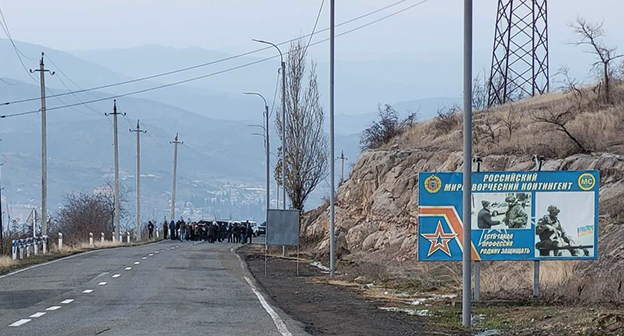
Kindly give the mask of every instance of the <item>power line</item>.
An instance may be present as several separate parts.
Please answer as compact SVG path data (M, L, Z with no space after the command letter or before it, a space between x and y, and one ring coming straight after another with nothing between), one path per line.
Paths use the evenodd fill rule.
M37 83L38 83L37 79L33 76L26 66L22 59L22 56L27 59L34 60L34 58L31 58L23 54L16 45L10 33L10 31L3 14L1 7L0 8L0 18L2 21L0 25L5 33L11 44L21 65L31 79Z
M79 93L98 90L123 85L129 84L152 79L167 76L178 73L192 70L232 60L267 50L273 48L269 46L247 52L208 62L157 74L142 77L110 84L102 85L75 91L72 93ZM398 5L411 0L401 0L370 12L351 19L336 25L338 27L349 24ZM276 44L278 45L282 45L328 31L330 28L326 28L312 34L305 35ZM40 98L34 97L31 98L7 102L0 104L2 105L17 104L37 100ZM418 5L429 0L425 0L415 4ZM63 93L59 95L67 95L71 93Z
M30 60L34 60L37 58L33 58L26 55L21 52L17 46L16 46L8 28L8 24L7 24L1 8L0 6L0 18L2 19L3 27L2 27L10 41L13 46L16 50L20 54L25 58Z
M207 74L156 86L148 88L102 98L91 100L85 102L47 108L47 111L51 111L84 104L88 104L107 100L130 96L161 89L178 85L206 78L237 70L254 65L279 57L279 55L272 56L230 68ZM367 23L335 35L335 37L340 37L364 28L402 13L408 10L428 2L430 0L422 0L417 3ZM31 110L33 111L28 111L3 115L0 115L0 118L6 118L38 113L40 110ZM310 46L314 46L329 41L329 38L327 38L310 44ZM287 54L290 52L286 52L283 54Z
M80 86L78 85L66 75L58 65L47 55L43 56L46 57L58 71L77 87L80 89ZM82 103L85 107L97 115L101 117L102 113L94 109L90 106L89 105L84 103L77 95L72 93L72 96L77 100ZM59 81L61 82L64 87L69 91L67 92L71 92L71 89L66 84L61 77L62 76L58 76ZM59 100L60 101L65 105L67 105L56 95L54 94L50 96L53 97ZM79 112L79 111L73 108L72 108L74 111ZM53 92L49 89L46 89L51 92ZM110 122L110 121L107 117L106 119Z
M306 57L305 56L307 52L309 46L315 33L320 17L322 13L322 10L324 6L325 0L321 0L321 5L318 12L313 28L312 32L309 37L308 42L306 46L302 55L302 59Z
M275 103L278 90L279 86L280 72L278 68L278 75L276 79L276 83L273 100L272 103L271 112L270 110L269 118L270 118L274 111Z
M45 56L57 69L61 74L75 86L79 89L81 90L85 90L83 88L74 81L68 76L65 73L49 56L48 54L45 54ZM96 98L101 98L96 95L90 92L86 92L90 95Z

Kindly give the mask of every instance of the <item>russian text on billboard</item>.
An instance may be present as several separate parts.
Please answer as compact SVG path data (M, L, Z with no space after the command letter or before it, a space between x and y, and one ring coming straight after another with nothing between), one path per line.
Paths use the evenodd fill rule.
M541 172L487 172L473 173L471 206L472 224L472 243L471 254L473 260L534 260L557 259L597 259L599 171L545 171ZM463 222L462 217L462 173L419 173L419 214L418 259L425 261L458 261L462 259Z

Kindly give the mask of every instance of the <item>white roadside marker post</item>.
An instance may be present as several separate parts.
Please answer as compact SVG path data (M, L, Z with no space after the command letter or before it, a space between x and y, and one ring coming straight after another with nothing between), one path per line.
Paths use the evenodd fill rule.
M93 249L94 245L94 242L93 233L90 232L89 235L89 241L90 247L92 247Z
M17 258L18 251L17 242L16 240L12 240L12 259L15 261Z
M63 247L63 235L62 233L58 233L58 247L59 251L62 251Z
M102 231L100 236L101 238L101 243L104 243L105 239L105 236L103 232Z

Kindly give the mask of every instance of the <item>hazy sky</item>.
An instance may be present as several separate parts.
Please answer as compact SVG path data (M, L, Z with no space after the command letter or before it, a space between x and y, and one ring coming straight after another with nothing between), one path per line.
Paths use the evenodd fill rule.
M321 0L103 0L0 0L3 11L15 39L65 50L101 48L120 48L150 44L157 44L174 47L198 47L234 53L246 51L259 47L250 39L259 38L277 42L289 39L311 31ZM463 0L430 0L422 5L384 21L337 39L336 56L338 60L395 60L429 61L443 59L461 62ZM617 45L624 41L624 21L620 18L624 10L624 0L551 0L549 3L551 74L563 63L574 63L586 75L591 57L569 44L574 38L566 25L581 14L590 21L605 21L609 43ZM475 69L489 68L497 0L475 0ZM337 24L344 21L395 2L395 0L337 0ZM378 15L338 28L338 33L415 3L420 0L409 0ZM319 62L327 61L328 47L326 42L312 49L312 56ZM319 25L319 30L328 27L329 0L326 1Z
M13 35L16 39L62 49L125 47L147 44L157 44L176 47L195 46L232 52L245 51L252 47L250 38L261 38L276 41L284 40L311 31L321 0L87 0L1 0L1 5ZM352 57L362 52L378 54L413 53L426 49L455 50L461 36L462 0L429 0L428 2L405 13L342 39L337 49L345 56ZM568 30L564 25L581 13L590 20L605 20L612 39L623 41L624 25L621 15L624 11L624 2L620 0L551 0L549 4L552 43L563 43ZM475 0L475 39L477 44L491 45L497 0ZM395 2L395 0L337 0L337 23ZM325 0L325 6L319 27L328 27L329 0ZM419 0L410 0L384 13L415 3Z

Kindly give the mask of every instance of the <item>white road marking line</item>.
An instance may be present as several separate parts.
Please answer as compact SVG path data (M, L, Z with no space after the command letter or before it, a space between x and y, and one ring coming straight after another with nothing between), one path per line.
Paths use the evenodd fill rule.
M147 255L150 256L150 257L154 255L151 253Z
M175 247L171 247L172 250L176 248Z
M73 302L75 300L73 299L67 299L63 301L62 300L61 304L68 304Z
M126 267L125 270L128 271L132 269L132 267Z
M23 269L17 270L13 272L0 276L0 279L2 279L28 270L39 267L48 265L64 260L74 258L80 256L86 255L92 253L99 252L105 250L92 250L94 251L89 251L77 254L62 258L50 261L45 263L39 264L34 265Z
M69 259L78 257L98 252L116 250L124 247L118 247L116 248L106 249L90 250L92 251L83 252L69 256L50 261L45 263L39 264L34 265L26 268L20 269L4 275L1 275L0 278L1 279L17 274L23 272L36 268L49 265L55 263ZM146 245L158 244L161 242L151 243Z
M287 328L285 324L278 314L275 312L262 295L257 289L251 280L246 276L243 277L249 285L253 292L257 297L263 307L271 317L276 327L282 336L292 336L292 335ZM242 260L238 254L235 254L240 263L241 267L244 273L246 271Z
M86 289L88 290L84 290L82 293L88 294L93 292L93 290L91 289Z
M52 306L48 308L47 307L46 311L53 311L57 310L61 308L61 306Z
M28 317L34 318L37 318L42 316L46 314L45 312L38 312L34 314Z
M174 247L179 248L179 244L178 246L176 246Z
M107 282L102 282L98 283L99 286L103 286L107 284Z
M113 278L117 278L121 276L121 274L115 274L111 277Z
M271 317L275 325L282 336L293 336L288 330L285 324L278 314L273 310L271 306L267 303L265 299L248 277L245 276L244 278L247 282L265 310Z
M134 265L139 265L140 263L141 262L138 261L134 262Z
M154 253L158 254L160 252L158 251L154 251Z
M146 260L148 258L146 257L142 257L142 260Z
M9 325L9 327L18 327L31 321L31 319L21 319Z

